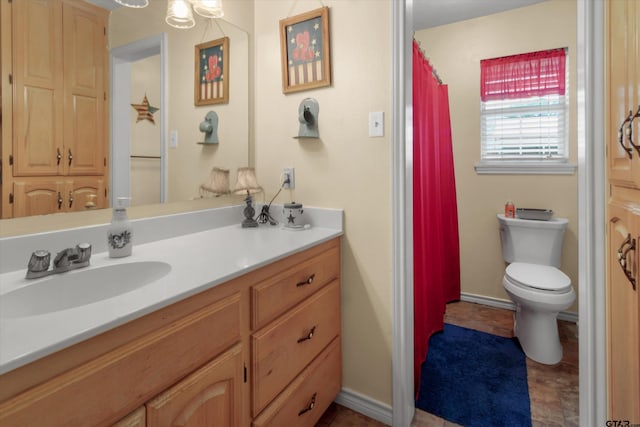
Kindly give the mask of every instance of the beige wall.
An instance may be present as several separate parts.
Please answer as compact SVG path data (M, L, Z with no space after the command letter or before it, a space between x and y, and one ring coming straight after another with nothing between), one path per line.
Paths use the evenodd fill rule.
M343 208L345 212L345 235L343 239L342 274L343 386L385 403L391 404L391 320L392 316L391 189L391 123L390 116L392 95L391 74L391 1L345 0L323 1L330 9L330 25L333 83L330 87L284 95L282 91L278 22L289 14L296 15L321 6L318 2L255 1L255 43L256 59L255 82L255 154L258 178L270 198L277 190L282 167L295 166L296 187L292 194L281 194L276 201L285 202L294 199L307 205ZM307 97L316 98L319 104L319 140L297 140L299 102ZM385 135L381 138L368 138L368 113L372 111L385 111Z
M194 13L196 24L192 29L177 30L165 24L166 2L152 0L148 7L142 9L120 8L110 13L109 42L111 48L118 47L149 36L165 32L168 36L168 92L167 97L168 119L168 129L178 131L178 148L168 148L168 170L167 201L189 200L199 195L198 187L206 180L213 166L230 169L232 176L231 185L235 185L235 174L238 167L247 166L249 161L249 43L248 34L251 30L253 5L250 1L225 2L225 21L208 21ZM195 107L194 102L194 79L195 45L220 38L226 36L230 38L229 79L229 103ZM219 118L218 135L220 143L216 145L198 145L204 135L198 128L209 110L215 111ZM135 98L132 103L141 101Z
M485 17L416 32L415 36L441 78L449 87L450 104L459 217L462 292L509 300L500 283L504 270L496 214L504 211L504 203L511 199L517 207L551 208L555 216L569 218L569 226L565 236L561 269L570 277L577 293L578 287L578 210L577 175L477 175L474 169L480 158L480 135L479 61L483 59L559 47L568 47L570 79L570 158L572 163L577 163L576 77L576 1L552 0L531 6ZM569 310L577 312L577 301Z

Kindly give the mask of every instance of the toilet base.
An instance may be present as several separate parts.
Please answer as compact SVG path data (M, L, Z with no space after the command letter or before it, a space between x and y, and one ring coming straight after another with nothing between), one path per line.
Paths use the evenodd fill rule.
M536 311L528 309L520 304L517 304L514 316L514 332L519 341L524 352L527 357L539 363L550 365L554 365L562 361L563 349L559 339L557 320L557 313Z

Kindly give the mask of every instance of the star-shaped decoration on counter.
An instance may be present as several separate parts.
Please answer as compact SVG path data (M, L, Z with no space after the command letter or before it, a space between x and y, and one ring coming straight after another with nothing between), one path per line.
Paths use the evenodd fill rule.
M295 218L292 214L291 212L287 218L288 219L288 223L293 224L295 224Z
M159 109L150 105L146 95L146 93L143 100L140 104L131 104L132 107L137 111L138 115L136 121L136 123L143 120L147 120L154 124L155 124L153 114L159 110Z

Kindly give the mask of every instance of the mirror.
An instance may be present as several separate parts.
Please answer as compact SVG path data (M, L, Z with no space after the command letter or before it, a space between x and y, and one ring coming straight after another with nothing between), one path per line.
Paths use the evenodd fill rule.
M111 152L111 178L130 174L132 205L166 202L172 203L189 201L187 210L193 209L195 199L201 197L199 186L205 182L214 166L229 169L233 187L237 168L249 165L250 114L249 109L250 35L245 29L251 29L253 7L251 2L228 2L224 4L225 16L218 20L205 19L194 13L196 24L192 29L176 29L165 23L167 1L153 1L144 9L117 7L110 12L108 34L110 53L146 40L163 40L157 47L159 53L161 44L165 58L161 61L161 55L142 53L140 58L112 59L112 63L128 63L129 91L111 119L110 130L110 145L121 144L132 134L131 148L126 147L126 155ZM229 38L229 94L228 103L194 106L194 69L196 45L224 37ZM209 111L215 111L219 117L218 144L198 144L205 137L198 127ZM138 112L129 104L140 104L146 94L150 105L160 109L154 113L154 124L147 120L136 122ZM15 235L13 224L17 219L0 220L0 235ZM48 217L71 215L97 215L91 212L39 215L38 222L61 222ZM228 196L215 199L214 205L236 204L240 202L238 198ZM110 201L123 194L117 185L110 179ZM149 191L138 191L133 186L136 179L146 180ZM149 136L155 141L151 146L141 146L135 142ZM164 61L166 79L163 86L156 70L162 66ZM114 133L124 121L127 134ZM93 0L102 6L116 3L111 0ZM170 135L174 135L175 147L171 144ZM162 168L165 178L159 183ZM128 191L126 180L122 191ZM112 101L119 96L112 93ZM112 70L111 85L115 76ZM210 200L204 207L213 205Z

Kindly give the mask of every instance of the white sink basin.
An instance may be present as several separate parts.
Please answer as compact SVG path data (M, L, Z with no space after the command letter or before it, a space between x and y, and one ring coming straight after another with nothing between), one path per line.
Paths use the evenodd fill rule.
M36 279L33 283L0 296L0 317L23 317L44 314L78 307L115 297L140 288L151 283L168 274L172 267L166 262L142 261L140 262L124 263L94 268L80 269L47 277L42 279Z

